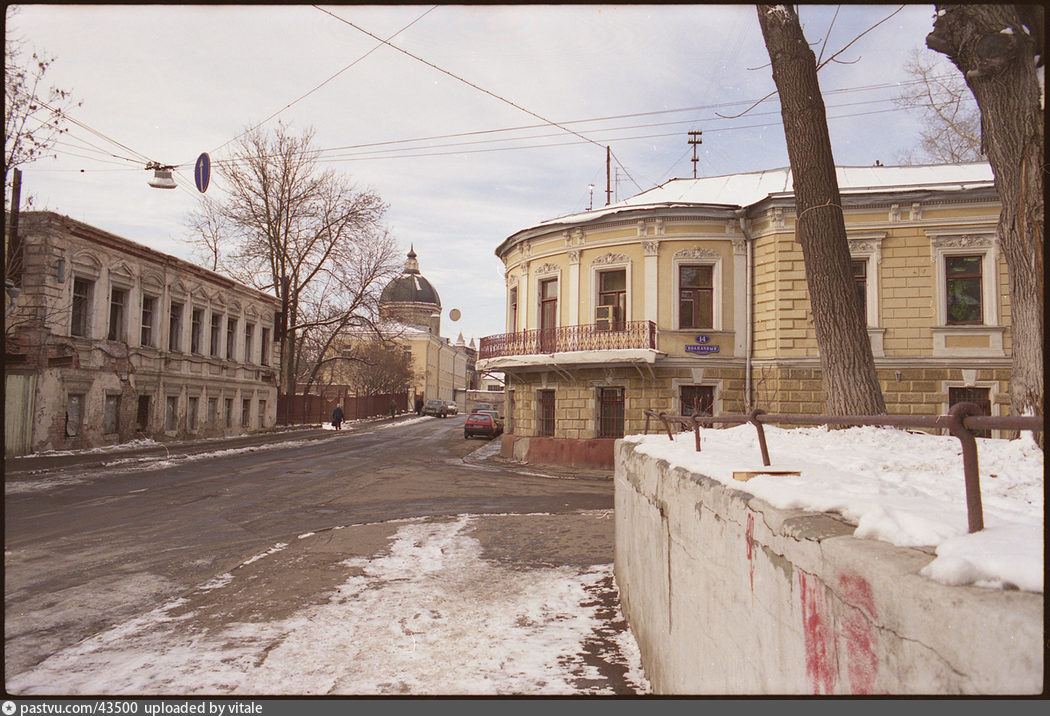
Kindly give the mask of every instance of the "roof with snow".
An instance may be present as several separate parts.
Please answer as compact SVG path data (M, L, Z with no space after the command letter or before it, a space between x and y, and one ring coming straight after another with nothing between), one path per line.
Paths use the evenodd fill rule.
M790 167L755 172L702 178L674 179L622 201L597 209L546 220L515 233L502 244L497 254L515 238L532 231L568 225L580 224L625 212L652 209L699 206L738 209L753 205L768 198L793 195L793 177ZM991 166L985 163L951 165L867 166L859 167L841 166L836 168L840 194L844 195L901 191L957 191L994 186Z

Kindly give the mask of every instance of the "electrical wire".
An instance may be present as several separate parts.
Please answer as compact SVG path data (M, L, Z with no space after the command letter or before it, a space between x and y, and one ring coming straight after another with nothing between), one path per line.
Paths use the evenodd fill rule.
M216 152L249 133L257 129L275 117L320 89L379 49L387 41L383 40L367 52L301 96L250 128L211 151ZM439 6L434 6L387 38L389 41L421 20Z
M546 123L560 128L569 133L598 146L602 145L558 123L548 119L519 105L508 99L481 87L459 76L380 38L372 33L337 15L316 5L312 6L319 10L365 34L410 57L471 87L522 111Z

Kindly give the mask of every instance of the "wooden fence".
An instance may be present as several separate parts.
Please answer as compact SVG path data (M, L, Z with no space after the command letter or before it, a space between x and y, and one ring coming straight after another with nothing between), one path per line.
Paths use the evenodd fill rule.
M328 389L320 394L282 394L278 396L277 409L277 425L294 425L330 423L332 412L337 404L342 406L345 421L391 415L391 403L393 402L397 412L403 412L409 409L409 398L407 393L360 396L349 395L346 389Z

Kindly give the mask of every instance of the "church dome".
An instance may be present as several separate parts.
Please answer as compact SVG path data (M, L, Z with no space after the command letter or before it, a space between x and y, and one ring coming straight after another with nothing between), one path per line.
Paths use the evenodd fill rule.
M427 279L420 274L417 258L413 247L408 254L404 270L400 276L392 280L381 292L380 304L400 303L432 304L440 310L441 303L438 293Z

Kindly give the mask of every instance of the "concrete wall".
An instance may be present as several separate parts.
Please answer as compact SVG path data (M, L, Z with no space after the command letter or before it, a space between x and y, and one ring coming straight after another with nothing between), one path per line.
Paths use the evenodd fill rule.
M828 515L777 509L741 491L635 452L633 443L616 442L615 493L616 544L615 571L623 611L638 642L644 667L656 694L912 694L916 695L1035 694L1043 691L1043 595L973 587L948 587L918 576L918 571L933 558L933 549L904 548L851 536L855 527Z

